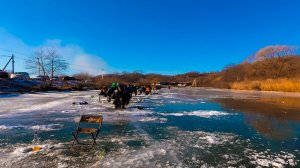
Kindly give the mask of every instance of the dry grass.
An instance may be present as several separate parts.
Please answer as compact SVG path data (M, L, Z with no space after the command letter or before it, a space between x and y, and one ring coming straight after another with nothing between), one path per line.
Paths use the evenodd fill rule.
M239 82L235 82L230 85L231 90L232 89L243 90L255 90L270 91L274 91L293 92L300 92L300 79L270 79L266 80L248 81Z

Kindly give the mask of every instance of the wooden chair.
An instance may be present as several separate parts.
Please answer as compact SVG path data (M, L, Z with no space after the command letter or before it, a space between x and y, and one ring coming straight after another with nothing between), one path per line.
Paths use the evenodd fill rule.
M103 118L100 114L100 116L90 115L85 115L81 116L81 117L77 127L76 131L72 132L74 139L72 146L73 147L75 143L75 140L78 144L82 144L78 141L77 135L81 133L84 134L91 134L91 135L93 139L93 144L91 145L95 145L96 143L96 139L101 130L102 126ZM97 127L89 128L82 127L83 124L80 123L87 123L89 125L96 125L97 123Z

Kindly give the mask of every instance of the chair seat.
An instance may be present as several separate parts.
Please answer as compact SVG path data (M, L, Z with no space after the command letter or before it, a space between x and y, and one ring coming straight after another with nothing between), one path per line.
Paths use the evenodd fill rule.
M77 132L80 133L86 133L84 134L94 133L98 131L98 129L96 128L78 128Z
M100 115L82 115L79 122L77 126L77 128L73 133L72 131L72 135L74 139L72 146L73 147L76 141L79 145L80 143L77 137L80 133L85 134L91 134L93 140L93 144L91 145L95 145L96 144L96 140L100 131L102 127L103 117ZM88 128L84 128L84 126L88 126ZM87 123L83 125L80 124L83 123Z

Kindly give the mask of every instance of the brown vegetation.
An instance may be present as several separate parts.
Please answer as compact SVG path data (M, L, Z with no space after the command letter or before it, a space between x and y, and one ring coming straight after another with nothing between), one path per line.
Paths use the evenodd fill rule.
M270 79L258 81L249 81L235 82L230 85L230 88L234 89L243 90L256 90L271 91L275 91L294 92L300 92L300 79L290 79L285 78L281 79Z
M201 86L208 86L225 88L247 90L256 90L277 91L296 92L300 92L300 59L299 55L295 55L295 47L283 46L268 46L258 51L253 57L252 61L246 61L240 64L236 65L232 65L228 66L223 70L221 72L208 74L206 76L196 78L200 81L197 83ZM249 60L249 57L246 59Z

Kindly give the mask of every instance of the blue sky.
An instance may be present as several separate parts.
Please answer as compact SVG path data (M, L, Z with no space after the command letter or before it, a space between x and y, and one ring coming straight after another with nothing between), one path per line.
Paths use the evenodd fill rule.
M141 70L146 73L154 73L173 74L191 71L207 72L220 70L226 65L243 61L246 57L264 46L282 44L300 46L300 16L299 11L300 1L296 0L165 0L67 0L0 0L0 55L13 53L17 56L24 58L32 54L35 49L41 47L54 47L72 64L68 73L82 72L86 71L96 74L103 68L108 72ZM20 57L17 64L20 71L25 69ZM0 69L7 59L0 56Z

